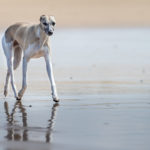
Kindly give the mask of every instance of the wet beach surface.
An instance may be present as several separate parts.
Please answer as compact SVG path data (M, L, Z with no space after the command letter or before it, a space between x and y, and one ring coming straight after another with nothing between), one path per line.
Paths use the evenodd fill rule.
M59 104L52 102L49 82L46 73L44 59L31 60L28 72L28 87L26 92L22 101L16 101L13 97L12 91L10 87L8 98L4 98L3 93L3 88L5 79L6 67L5 59L2 50L0 50L1 61L0 68L0 149L5 150L31 150L35 149L40 150L57 150L61 149L66 150L92 150L131 150L135 149L140 150L149 150L150 146L149 140L150 138L150 70L150 28L126 29L106 29L57 29L55 36L51 38L54 72L60 100ZM21 85L21 67L14 73L18 90Z

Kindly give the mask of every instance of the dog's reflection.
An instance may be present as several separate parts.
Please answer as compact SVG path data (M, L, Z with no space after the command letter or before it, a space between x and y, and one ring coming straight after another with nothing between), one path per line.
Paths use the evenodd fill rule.
M21 101L16 101L11 112L9 112L8 102L5 101L4 104L5 111L7 124L7 135L5 136L8 140L13 141L29 141L29 140L28 136L30 131L28 129L27 119L27 115L25 107L23 106ZM45 142L50 142L51 140L51 134L53 126L53 124L56 112L56 107L60 105L58 103L54 103L51 109L51 113L50 118L48 121L48 125L45 134ZM17 112L16 111L18 107L19 111L20 115L21 114L22 123L21 127L20 125L18 126L15 119L15 114L19 113Z

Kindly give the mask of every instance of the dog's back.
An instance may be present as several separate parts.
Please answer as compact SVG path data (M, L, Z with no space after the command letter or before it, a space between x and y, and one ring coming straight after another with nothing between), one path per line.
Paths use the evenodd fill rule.
M28 23L17 23L15 24L10 26L5 32L5 34L6 42L9 43L13 41L16 41L20 44L25 42L25 38L28 37L29 39L29 34L33 34L34 33L33 31L35 27L35 25ZM36 35L31 35L34 36ZM23 45L22 46L23 48Z
M9 43L13 41L14 39L14 33L16 33L16 31L20 28L21 24L19 23L12 25L8 28L7 29L5 32L5 35L4 35L7 43Z

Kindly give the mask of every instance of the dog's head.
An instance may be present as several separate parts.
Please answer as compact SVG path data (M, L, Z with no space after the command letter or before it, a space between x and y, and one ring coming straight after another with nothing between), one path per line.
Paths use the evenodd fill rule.
M40 18L40 23L42 28L48 36L51 36L52 35L54 31L54 27L56 23L54 16L52 16L42 15Z

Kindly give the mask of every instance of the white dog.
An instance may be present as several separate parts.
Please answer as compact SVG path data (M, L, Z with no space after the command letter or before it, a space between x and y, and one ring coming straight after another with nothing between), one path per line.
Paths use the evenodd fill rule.
M3 48L7 61L7 65L8 69L7 72L5 85L4 90L4 95L7 96L8 90L8 86L9 78L11 78L11 83L15 98L19 100L21 99L27 87L26 79L27 65L30 59L33 58L38 58L43 56L45 59L48 76L51 83L52 96L54 101L57 102L59 101L57 94L56 85L54 79L52 66L50 54L49 37L53 34L54 28L56 22L54 17L50 16L42 15L40 18L40 23L38 24L21 23L17 23L11 26L6 30L4 35L2 39L2 44ZM13 70L14 70L18 67L21 60L22 54L23 51L23 63L22 70L23 68L22 74L23 76L22 87L18 94L17 93L16 87L14 81L14 77Z

